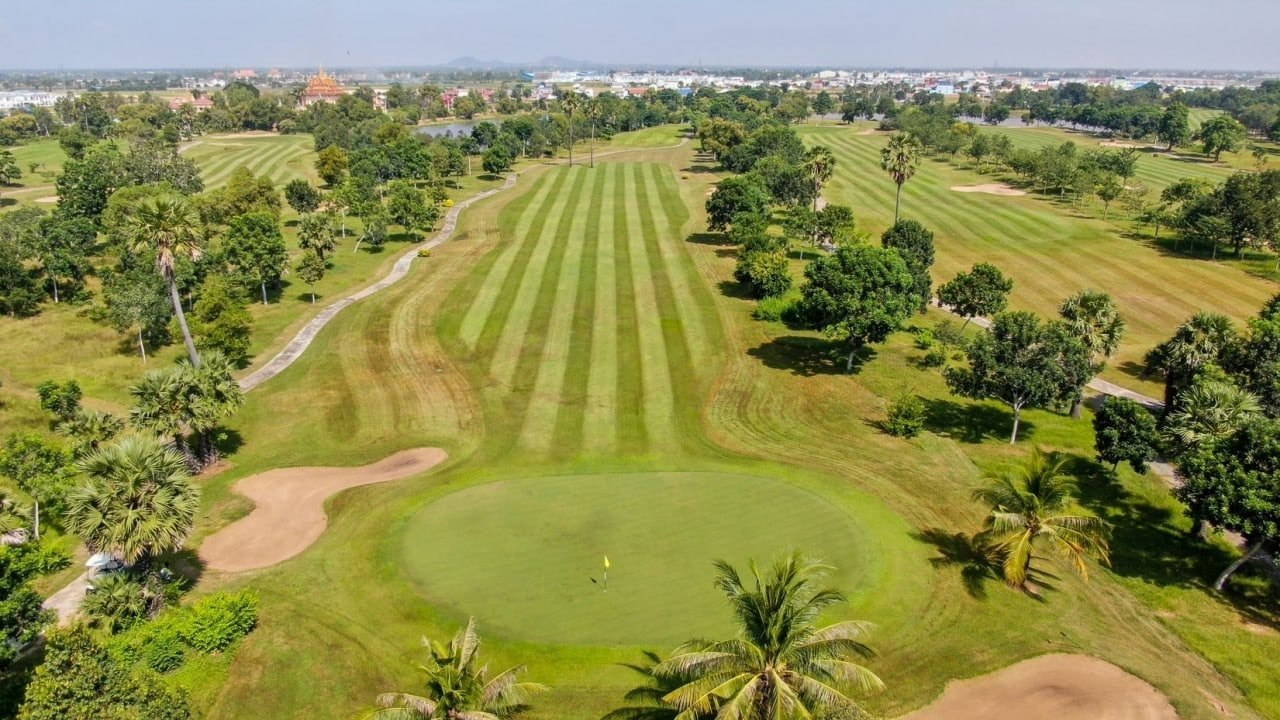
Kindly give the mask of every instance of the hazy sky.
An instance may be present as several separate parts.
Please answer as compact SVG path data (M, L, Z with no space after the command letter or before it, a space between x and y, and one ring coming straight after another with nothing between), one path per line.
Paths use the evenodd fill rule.
M0 4L0 68L278 66L359 66L439 64L464 55L507 61L532 61L552 55L610 63L881 66L1030 66L1280 69L1280 0L712 0L154 0L47 0Z

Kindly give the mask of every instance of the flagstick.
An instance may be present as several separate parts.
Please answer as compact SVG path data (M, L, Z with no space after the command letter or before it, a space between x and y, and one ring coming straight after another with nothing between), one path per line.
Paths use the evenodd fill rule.
M603 584L603 591L607 593L608 585L608 576L607 574L608 572L606 568L603 572L603 578L602 576Z

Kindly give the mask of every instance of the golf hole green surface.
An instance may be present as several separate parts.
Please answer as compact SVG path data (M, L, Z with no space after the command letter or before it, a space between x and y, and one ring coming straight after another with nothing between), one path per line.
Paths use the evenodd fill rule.
M465 489L437 500L412 517L403 539L406 569L431 604L462 616L474 615L484 632L536 643L575 645L673 645L692 637L723 635L731 630L728 604L713 584L713 560L725 559L738 565L753 557L763 565L787 549L797 549L835 565L830 584L849 592L860 589L875 549L849 514L817 494L773 479L756 476L690 472L557 476L504 481ZM611 563L605 590L602 564L606 553Z

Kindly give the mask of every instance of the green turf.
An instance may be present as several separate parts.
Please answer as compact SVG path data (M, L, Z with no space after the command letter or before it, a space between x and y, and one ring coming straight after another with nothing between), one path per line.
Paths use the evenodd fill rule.
M1142 238L1117 212L1108 223L1092 211L1040 196L1009 197L951 191L953 186L987 183L999 180L939 158L925 158L902 192L902 217L921 221L936 234L937 260L932 273L937 284L978 262L993 262L1014 279L1013 305L1051 315L1066 296L1082 288L1103 290L1114 296L1129 327L1120 351L1104 374L1109 379L1152 392L1156 384L1139 376L1142 355L1198 310L1220 311L1240 321L1252 315L1276 291L1277 285L1222 263L1174 255ZM894 185L879 166L879 150L886 141L884 134L864 135L850 127L801 128L806 143L828 145L838 158L835 174L824 193L831 201L852 206L860 228L878 236L893 220ZM1034 130L1009 130L1009 134L1053 143L1063 139L1060 130L1053 139ZM1143 158L1139 164L1140 174L1151 160Z
M312 138L307 134L284 135L245 133L233 135L216 135L197 138L184 145L183 155L198 164L206 188L216 188L225 183L233 172L241 167L247 167L257 176L266 176L279 187L291 180L300 178L316 182L316 176L314 168L315 156Z
M552 644L673 646L691 636L724 636L732 631L721 594L709 583L708 570L717 558L741 564L752 558L770 558L780 548L807 548L840 568L832 580L842 587L866 588L879 563L871 551L877 542L862 535L857 520L819 495L766 477L712 473L632 473L560 476L504 481L466 489L430 504L410 521L403 536L405 568L429 600L460 615L470 613L491 632L503 637ZM602 574L603 555L611 561L606 591Z

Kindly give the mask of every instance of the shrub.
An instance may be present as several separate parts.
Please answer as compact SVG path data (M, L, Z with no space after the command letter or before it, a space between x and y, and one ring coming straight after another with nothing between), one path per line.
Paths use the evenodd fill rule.
M778 321L786 319L792 311L797 299L794 295L777 295L760 299L753 313L754 319L765 321Z
M217 652L225 649L255 628L258 617L258 597L252 592L247 590L236 593L219 593L203 597L188 609L184 638L186 642L193 649L203 652Z
M758 251L741 254L735 272L735 278L746 287L753 297L761 298L782 295L790 289L792 281L788 261L785 254L780 251L766 252Z
M924 401L914 394L904 393L895 398L888 407L888 416L882 427L888 434L898 437L914 437L923 429L926 412Z
M943 366L947 362L948 354L944 349L935 348L928 351L922 358L921 363L924 367L934 368Z

